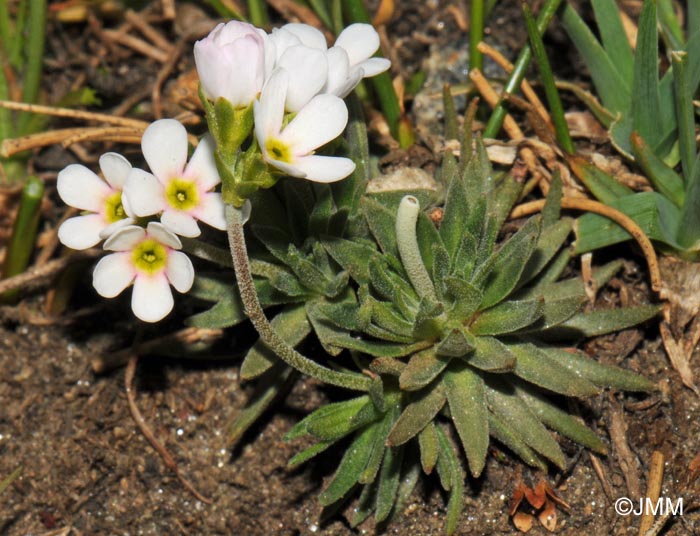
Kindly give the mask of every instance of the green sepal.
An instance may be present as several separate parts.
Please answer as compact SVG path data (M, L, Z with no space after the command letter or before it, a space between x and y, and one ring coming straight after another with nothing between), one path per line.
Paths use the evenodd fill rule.
M278 177L270 173L267 165L253 143L246 152L238 154L233 163L226 161L219 151L215 151L215 161L222 183L222 199L224 203L232 205L237 208L242 207L246 200L258 190L272 187L277 182Z

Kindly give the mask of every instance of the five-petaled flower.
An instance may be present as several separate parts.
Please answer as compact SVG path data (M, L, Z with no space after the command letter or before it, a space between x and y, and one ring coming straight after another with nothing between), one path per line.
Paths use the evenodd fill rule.
M190 289L194 280L194 270L190 259L180 251L181 245L179 238L158 222L150 222L146 229L135 225L124 227L112 235L104 244L104 249L116 252L102 258L98 263L93 273L93 285L101 296L111 298L116 296L133 283L134 287L132 295L131 306L136 317L147 322L156 322L164 318L173 308L173 298L170 288L171 284L178 292L185 293Z
M122 193L131 165L124 157L116 153L106 153L99 158L99 166L106 180L103 180L86 167L78 164L71 164L58 173L57 188L60 198L69 205L89 213L68 219L60 227L58 231L59 240L65 245L73 249L82 250L92 247L121 227L134 223L133 215Z
M313 155L314 150L336 138L345 128L348 118L347 108L341 99L333 95L325 94L316 96L301 109L287 125L283 127L285 102L289 78L285 69L279 68L272 75L264 87L259 101L255 101L255 134L265 160L269 164L293 177L306 179L317 182L333 182L344 178L354 171L355 165L350 158Z
M187 133L183 125L174 119L162 119L151 124L146 130L142 138L142 151L152 173L134 167L129 174L124 190L130 208L137 217L144 217L162 213L161 222L174 233L187 237L198 237L201 232L196 219L223 231L226 227L221 193L211 191L220 181L215 162L213 142L210 136L205 136L200 142L189 163L187 163Z

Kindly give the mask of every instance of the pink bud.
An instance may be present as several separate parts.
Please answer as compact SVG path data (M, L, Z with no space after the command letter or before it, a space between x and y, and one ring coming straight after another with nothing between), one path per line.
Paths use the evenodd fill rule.
M248 23L232 21L226 24L221 23L205 38L195 43L194 52L196 66L205 96L214 101L220 97L226 99L235 107L247 107L261 91L265 73L265 50L264 33Z

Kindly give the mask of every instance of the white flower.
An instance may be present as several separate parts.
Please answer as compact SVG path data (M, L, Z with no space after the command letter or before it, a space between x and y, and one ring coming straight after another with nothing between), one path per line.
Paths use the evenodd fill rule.
M303 45L297 45L287 48L275 66L284 69L288 74L288 87L285 102L285 110L292 112L298 112L316 95L321 91L327 81L329 67L326 52Z
M177 237L158 222L150 222L146 229L138 226L128 226L119 230L105 242L104 249L117 252L102 258L95 268L93 275L93 286L102 297L113 298L133 283L134 287L131 302L133 312L140 319L147 322L157 322L166 316L173 308L173 298L170 285L174 286L177 291L184 293L191 289L194 279L194 270L190 259L183 253L177 250L181 248L181 242Z
M247 23L236 21L232 21L226 24L221 23L205 38L196 42L194 46L194 58L204 94L209 99L214 101L221 96L226 99L235 107L246 107L255 99L262 88L266 72L266 49L265 42L267 37L263 31ZM271 56L268 61L273 61Z
M150 124L142 137L142 152L153 174L134 167L129 174L124 190L130 208L136 216L143 217L161 213L161 222L172 231L182 236L195 237L201 233L196 219L222 230L226 228L224 209L220 194L211 191L220 181L214 158L214 142L210 136L205 136L200 142L189 163L187 163L187 134L185 129L177 120L163 119Z
M328 50L327 55L329 67L328 80L323 92L334 94L340 97L345 97L354 89L362 78L375 76L390 68L390 60L383 58L376 58L371 56L378 50L380 44L379 37L373 26L369 24L355 23L343 30L336 40L335 46Z
M355 164L348 158L313 155L314 150L331 141L343 132L348 120L347 108L341 99L333 95L318 95L302 108L290 122L283 128L285 99L288 85L288 75L285 69L277 69L270 78L264 87L259 101L255 103L254 113L255 119L255 134L265 161L291 176L319 182L333 182L348 176L355 169Z
M57 189L60 197L68 205L92 213L68 219L60 227L58 233L59 240L68 247L78 250L90 248L119 228L133 223L132 213L122 195L122 190L131 169L130 163L122 156L116 153L106 153L99 158L99 165L105 180L101 179L93 172L84 166L77 164L70 164L58 174Z

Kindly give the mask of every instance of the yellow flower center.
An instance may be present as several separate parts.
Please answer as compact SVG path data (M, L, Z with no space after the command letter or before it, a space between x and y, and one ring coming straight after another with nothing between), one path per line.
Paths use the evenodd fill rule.
M105 201L105 218L108 223L111 224L126 218L127 216L124 209L121 198L122 198L122 192L117 191L107 197Z
M151 276L157 274L165 268L167 259L167 249L162 244L151 238L147 238L137 245L132 252L132 262L138 271Z
M165 195L167 202L173 207L178 210L187 211L191 210L197 206L199 202L199 195L195 182L181 178L171 180L166 188Z
M266 141L266 149L268 154L274 159L283 162L287 163L291 163L292 159L291 152L289 146L288 146L278 139L271 138Z

